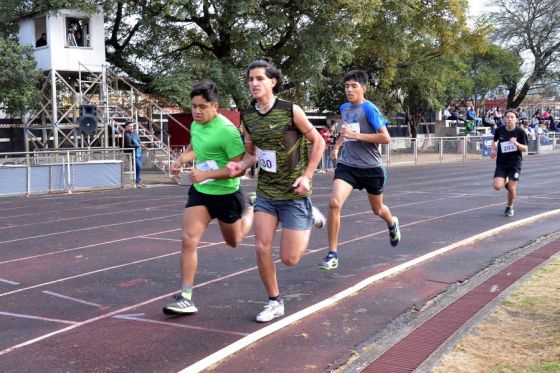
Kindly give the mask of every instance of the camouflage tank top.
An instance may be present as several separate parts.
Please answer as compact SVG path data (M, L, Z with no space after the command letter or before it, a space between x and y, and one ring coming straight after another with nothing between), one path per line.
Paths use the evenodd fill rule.
M243 123L257 149L260 167L257 184L257 194L273 200L289 200L304 197L296 194L292 185L296 179L302 175L308 163L309 159L307 140L294 124L293 119L293 103L277 99L271 110L264 114L257 112L252 105L250 110L242 114ZM310 191L306 196L311 195Z

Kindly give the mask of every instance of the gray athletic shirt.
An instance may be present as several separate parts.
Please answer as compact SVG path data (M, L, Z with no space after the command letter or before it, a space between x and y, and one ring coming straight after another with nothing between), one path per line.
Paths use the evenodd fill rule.
M388 123L387 119L383 117L379 109L370 101L366 101L361 104L353 106L349 103L341 105L340 110L342 118L342 124L351 125L354 131L367 134L376 133ZM361 168L370 168L382 165L381 156L379 150L380 145L362 141L348 140L344 142L338 162L352 167Z

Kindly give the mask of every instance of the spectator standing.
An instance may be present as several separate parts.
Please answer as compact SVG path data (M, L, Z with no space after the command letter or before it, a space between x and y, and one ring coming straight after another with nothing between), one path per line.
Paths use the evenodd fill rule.
M330 152L329 154L328 150L330 146L331 137L331 133L330 126L326 125L321 129L320 134L325 142L325 151L323 152L322 165L322 171L326 171L327 170L332 169L332 161L330 157Z
M125 126L124 139L124 149L134 149L136 175L135 180L135 184L137 188L143 188L144 186L141 181L141 177L143 156L143 150L146 146L141 143L138 133L135 130L135 123L131 122L127 122Z

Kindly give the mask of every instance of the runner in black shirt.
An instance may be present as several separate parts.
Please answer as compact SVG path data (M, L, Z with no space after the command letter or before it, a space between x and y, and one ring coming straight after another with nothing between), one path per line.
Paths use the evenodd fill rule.
M517 126L518 114L515 110L507 110L505 114L505 119L506 125L497 129L494 136L490 157L496 160L496 168L493 181L493 189L499 190L505 187L508 192L508 203L504 213L507 216L514 216L513 204L516 194L516 186L519 179L522 163L522 153L528 151L528 140L525 131Z

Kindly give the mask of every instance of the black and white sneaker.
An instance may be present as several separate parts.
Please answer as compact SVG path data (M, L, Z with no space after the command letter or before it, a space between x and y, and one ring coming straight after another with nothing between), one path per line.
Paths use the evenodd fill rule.
M514 216L514 211L513 207L509 207L508 205L504 211L504 215L508 217L510 217Z
M166 305L163 309L163 313L167 315L182 315L193 314L198 311L192 300L185 297L181 294L175 296L175 301Z
M394 227L389 230L390 238L390 244L394 247L398 245L400 241L401 237L401 236L398 217L394 216L393 217L393 221Z

